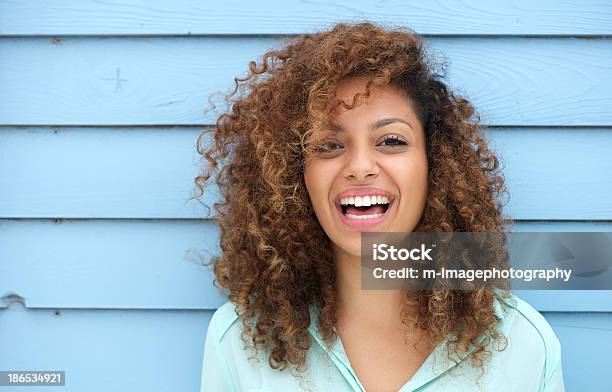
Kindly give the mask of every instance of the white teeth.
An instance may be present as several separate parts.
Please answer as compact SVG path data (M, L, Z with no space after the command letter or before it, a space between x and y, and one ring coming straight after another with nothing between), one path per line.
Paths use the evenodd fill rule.
M358 215L346 214L346 217L349 219L364 220L371 219L375 219L380 217L384 214L381 213L377 213L379 214L365 215Z
M370 206L371 203L370 196L367 196L363 197L363 206Z
M350 197L342 198L340 202L342 206L343 205L353 205L357 207L365 206L369 206L375 204L389 204L389 200L388 197L379 195L369 195L362 197Z

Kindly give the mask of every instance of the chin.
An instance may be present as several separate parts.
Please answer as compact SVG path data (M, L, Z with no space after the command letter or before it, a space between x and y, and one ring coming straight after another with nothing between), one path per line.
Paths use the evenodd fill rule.
M356 233L357 235L355 241L344 241L340 244L336 242L334 242L335 247L339 250L349 255L356 257L361 257L361 246L360 233Z

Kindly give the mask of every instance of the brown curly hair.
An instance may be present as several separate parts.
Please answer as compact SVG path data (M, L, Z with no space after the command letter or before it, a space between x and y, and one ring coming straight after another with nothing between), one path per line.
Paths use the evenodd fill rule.
M370 22L337 24L331 30L290 38L281 49L266 51L259 63L251 60L247 77L235 79L235 88L227 97L232 110L218 116L214 129L204 130L198 139L197 150L210 163L195 179L198 197L203 194L203 186L215 170L220 199L214 206L220 230L221 255L212 259L216 284L229 292L229 298L242 316L244 343L269 352L269 365L282 371L289 363L304 371L306 354L312 343L308 330L311 320L309 309L313 304L319 308L318 330L328 345L335 339L336 307L335 273L329 238L321 227L310 203L304 180L304 160L316 147L316 130L322 128L333 109L332 100L336 86L341 79L359 77L368 80L364 97L368 96L372 84L397 86L410 97L424 126L429 167L429 190L423 215L415 231L451 232L456 231L505 233L499 196L506 191L497 159L480 133L480 118L468 100L449 91L424 49L423 40L411 30L404 28L386 29ZM452 336L446 348L450 356L471 345L476 348L469 356L474 367L482 367L484 357L490 353L487 342L504 342L505 338L498 330L493 304L496 297L506 297L509 292L481 288L467 291L420 291L406 294L417 311L414 316L402 311L402 321L426 330L432 344ZM206 150L202 137L213 131L212 144Z

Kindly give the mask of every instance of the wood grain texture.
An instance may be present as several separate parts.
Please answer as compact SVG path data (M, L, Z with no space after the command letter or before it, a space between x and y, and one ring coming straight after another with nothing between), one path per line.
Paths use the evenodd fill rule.
M612 384L607 357L612 347L612 313L543 313L545 317L552 327L561 343L562 364L566 391L606 391Z
M194 179L203 165L196 151L196 140L203 128L9 128L0 128L0 189L8 190L0 193L0 218L97 218L194 219L211 217L202 202L211 207L219 197L214 183L209 185L201 201L190 198L195 196ZM492 147L500 158L509 191L505 212L515 219L569 220L612 220L612 207L608 195L612 194L612 129L606 128L561 129L557 128L493 128L486 133Z
M200 386L205 333L213 310L188 311L145 310L46 309L35 310L14 306L0 313L0 344L9 355L0 355L0 369L66 369L66 386L61 390L71 392L141 391L196 391ZM610 384L608 359L612 337L612 313L543 313L561 342L564 379L567 391L605 391ZM20 387L25 391L35 392L35 388Z
M90 0L50 0L33 2L25 0L1 0L0 5L0 35L186 35L209 34L245 35L252 34L298 34L326 28L336 22L369 20L387 25L407 25L422 34L439 35L457 34L534 35L591 35L612 33L612 6L609 2L593 0L579 1L541 1L519 0L492 2L485 0L439 0L423 2L390 1L376 2L357 0L349 2L316 0L312 1L291 0L287 1L243 2L235 0L219 2L205 2L194 0L175 0L171 3L163 0L100 1Z
M213 124L219 112L209 109L209 96L220 110L226 109L220 94L232 91L234 77L246 75L248 61L259 59L265 50L280 46L280 39L259 37L121 38L16 39L0 39L0 125L184 125ZM470 99L480 114L483 124L499 126L612 126L612 39L494 38L428 38L428 51L441 62L446 61L446 80L454 91Z
M612 231L612 155L612 2L599 0L511 0L351 1L295 0L262 2L167 0L0 0L0 345L8 355L0 355L0 369L66 369L67 391L145 390L150 391L194 391L199 389L204 338L213 311L227 299L212 285L212 272L200 264L218 252L219 229L200 204L188 200L199 165L194 145L201 126L213 124L218 111L205 112L210 94L231 92L234 77L244 75L249 61L260 59L265 50L280 46L283 37L326 29L335 22L371 20L389 27L406 26L425 36L430 51L448 64L446 79L453 90L471 99L490 131L489 138L502 157L511 197L506 212L520 220L516 231ZM606 391L611 384L608 359L612 340L612 291L523 291L518 294L543 313L561 340L566 391ZM209 206L218 198L213 186L203 199Z
M13 293L21 297L27 308L159 309L214 309L227 300L212 283L213 276L210 268L202 265L220 253L218 227L215 221L154 220L146 221L120 220L67 220L57 224L50 220L4 220L0 221L0 295ZM540 311L612 311L612 291L521 291L520 295ZM612 223L572 222L519 222L514 231L581 231L612 232ZM0 305L5 307L12 302L5 299Z
M65 370L66 386L58 388L48 388L67 392L148 391L198 391L200 386L205 334L213 311L165 311L117 310L75 310L57 309L34 310L14 306L0 312L0 342L6 351L0 358L0 368L4 370ZM42 387L23 386L11 389L27 392L35 392Z
M0 296L10 292L23 297L26 306L33 308L51 308L174 309L214 309L225 301L212 282L212 271L203 264L219 252L218 246L219 236L216 221L181 221L71 220L55 223L51 220L22 221L0 220L0 261Z

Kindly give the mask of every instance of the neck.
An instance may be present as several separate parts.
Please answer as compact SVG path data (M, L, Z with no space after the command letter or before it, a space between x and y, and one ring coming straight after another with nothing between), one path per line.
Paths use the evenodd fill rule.
M357 322L363 325L379 328L396 328L401 321L400 314L406 303L405 297L407 292L399 290L361 290L361 262L360 257L347 253L343 250L334 247L334 259L336 274L337 306L337 318L340 325L348 321L352 323Z

